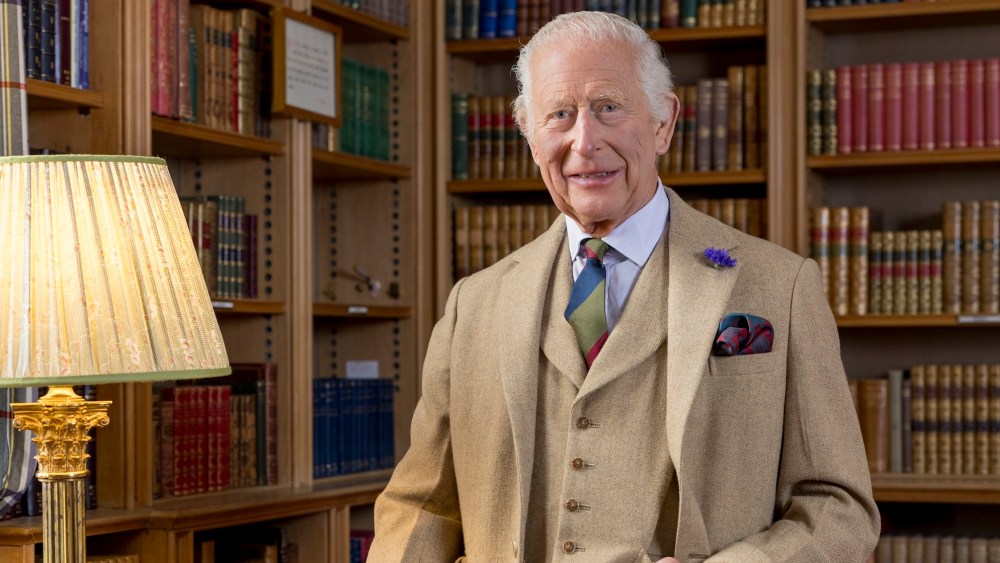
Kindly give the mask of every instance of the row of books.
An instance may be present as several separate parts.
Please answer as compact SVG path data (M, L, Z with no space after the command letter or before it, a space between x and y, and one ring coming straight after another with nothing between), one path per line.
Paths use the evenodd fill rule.
M992 200L943 203L942 229L870 232L870 210L866 207L817 207L812 209L811 254L823 271L824 285L832 310L838 315L892 314L897 315L932 314L995 314L1000 312L1000 201Z
M374 531L365 529L352 529L350 532L350 563L365 563L368 558L368 553L373 542L374 538Z
M856 65L809 72L807 79L807 125L808 151L810 155L909 150L953 149L1000 146L1000 58L984 59L959 59L943 61Z
M453 236L454 246L454 279L459 279L490 266L546 231L559 214L558 208L550 204L533 205L508 205L462 206L454 208Z
M361 379L319 378L313 380L313 476L317 478L390 468L395 467L394 428L394 385L391 379Z
M817 8L821 7L825 8L841 6L858 5L887 4L904 2L908 3L919 2L933 2L938 0L806 0L806 6L810 8Z
M344 58L342 62L343 85L342 90L342 127L335 127L326 123L311 122L311 146L328 151L338 151L383 160L391 160L390 126L389 75L385 69Z
M389 90L389 73L384 69L350 59L342 58L342 125L338 132L339 146L327 148L353 154L387 161L390 155Z
M531 36L545 23L563 13L582 11L599 11L613 13L629 19L645 29L747 26L764 24L766 2L762 0L446 0L446 40L484 39Z
M221 130L270 138L271 78L271 23L268 17L252 9L224 10L205 5L190 5L189 0L152 0L152 20L151 103L153 114L197 123Z
M230 376L155 388L153 403L153 426L159 448L154 449L155 464L154 498L180 496L250 486L272 485L277 483L277 372L275 363L233 363Z
M540 173L532 158L529 147L516 124L512 112L513 96L476 96L465 93L453 93L452 98L452 180L523 179L540 177Z
M887 534L880 537L876 550L869 559L870 563L922 562L949 563L993 563L1000 562L1000 538L974 537L949 535L917 534Z
M658 161L660 174L690 172L755 170L762 168L767 159L767 118L766 65L729 66L726 78L700 79L694 86L677 86L676 91L681 110L668 153Z
M404 27L408 27L409 15L409 2L403 2L396 0L334 0L339 4L349 7L387 22Z
M258 216L245 212L245 198L238 196L212 194L201 196L185 196L180 198L182 207L206 281L210 295L214 298L228 299L245 298L256 298L258 294L257 280L258 264Z
M89 0L22 0L22 29L24 41L25 71L27 77L83 89L89 89Z
M726 224L752 236L763 237L767 232L766 209L766 199L736 198L695 198L687 201L692 207Z
M851 380L850 386L859 418L870 470L874 473L884 472L951 475L1000 475L1000 364L969 364L937 365L914 365L908 370L895 369L889 371L887 377Z

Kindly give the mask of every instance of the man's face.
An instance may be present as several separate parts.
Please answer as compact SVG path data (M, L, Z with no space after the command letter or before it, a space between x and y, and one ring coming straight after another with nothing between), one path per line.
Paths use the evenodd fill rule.
M584 44L569 48L553 47L537 52L532 61L531 114L527 116L528 126L534 130L531 145L533 158L557 207L580 225L583 231L603 237L648 202L657 187L656 155L667 153L677 113L677 102L673 94L663 93L662 100L673 107L666 122L655 122L639 82L632 54L624 46Z

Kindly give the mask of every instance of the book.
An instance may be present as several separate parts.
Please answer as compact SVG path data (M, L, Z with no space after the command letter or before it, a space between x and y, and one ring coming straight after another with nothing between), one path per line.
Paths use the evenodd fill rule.
M979 285L980 299L980 313L985 314L995 314L1000 313L1000 201L996 200L980 201L980 281Z
M968 59L956 59L949 61L951 72L951 148L967 148L969 144L969 110Z
M869 148L869 136L870 132L869 125L870 116L869 109L870 102L869 97L869 65L856 65L851 67L851 80L850 85L852 89L851 96L852 109L851 113L853 121L852 134L852 151L857 152L867 152Z
M901 99L902 103L901 114L902 123L901 130L901 149L906 150L915 150L919 149L920 131L920 67L918 63L903 63L902 68L902 74Z
M953 124L952 109L952 92L951 85L952 77L950 61L939 61L934 63L935 81L935 103L934 107L935 115L935 149L947 149L952 148L952 128Z
M980 237L981 217L980 202L975 200L961 202L961 312L968 314L977 314L980 310L980 287L981 279L980 265L981 261L980 250L981 235Z
M885 378L861 379L859 385L859 394L862 413L861 422L862 435L864 442L869 468L872 473L885 473L888 469L888 444L889 432L888 409L888 382Z
M885 150L886 115L886 79L885 66L880 63L867 64L868 80L868 86L867 90L868 98L867 108L868 112L868 142L867 147L869 151L878 152Z
M888 414L889 432L888 455L888 471L898 473L903 471L903 418L902 405L903 371L899 369L890 369L888 373Z
M922 474L929 472L927 467L926 446L926 427L925 388L926 383L924 366L917 365L910 368L911 424L911 431L910 446L912 458L912 473Z
M853 103L853 74L851 66L838 66L836 70L836 95L837 117L837 151L841 154L851 154L854 150L853 132L854 128Z
M919 147L924 150L932 150L937 147L937 121L945 116L936 114L937 98L937 90L935 65L932 61L919 64L919 87L920 91L919 102L919 120L920 124L919 135Z
M961 312L963 303L962 296L963 286L962 261L963 257L962 246L962 205L958 202L944 202L942 209L942 234L943 238L942 267L942 274L943 312L957 314Z

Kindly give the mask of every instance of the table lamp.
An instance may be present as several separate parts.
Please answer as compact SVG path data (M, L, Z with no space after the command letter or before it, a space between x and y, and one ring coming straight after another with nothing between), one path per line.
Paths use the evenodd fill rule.
M38 453L38 477L42 484L43 562L85 562L85 508L86 446L91 428L108 424L108 401L85 401L73 391L72 385L214 377L231 373L226 351L189 231L164 159L126 156L59 155L0 158L0 386L49 386L49 392L37 402L13 404L15 427L33 431Z

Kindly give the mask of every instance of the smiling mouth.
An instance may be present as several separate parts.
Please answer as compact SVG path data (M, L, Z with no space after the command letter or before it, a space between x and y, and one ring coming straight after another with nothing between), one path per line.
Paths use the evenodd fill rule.
M590 179L603 178L613 173L609 172L599 172L601 173L589 174L577 174L574 176L584 179Z

